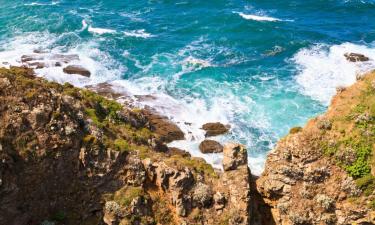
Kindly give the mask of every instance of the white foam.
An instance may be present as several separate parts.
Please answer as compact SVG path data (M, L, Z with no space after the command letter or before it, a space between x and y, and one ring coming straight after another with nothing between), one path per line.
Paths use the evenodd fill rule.
M1 43L0 44L0 66L7 67L10 65L21 66L24 64L20 60L22 55L26 55L35 54L33 50L42 50L47 52L39 55L44 57L44 62L48 64L56 54L75 54L79 56L79 60L70 62L66 64L64 62L62 67L55 67L53 66L35 70L36 74L47 79L61 83L69 82L79 87L83 87L90 84L94 84L110 80L118 79L126 70L107 54L99 50L98 45L94 42L76 42L80 44L66 48L66 46L61 46L57 44L61 36L54 35L47 32L39 33L29 33L22 36L19 36ZM70 64L77 64L89 69L92 75L88 78L77 75L68 75L63 72L63 67Z
M151 34L146 32L144 29L138 29L140 30L125 31L123 32L125 36L141 38L150 38L155 36Z
M104 34L111 34L116 33L116 30L104 28L95 28L90 25L89 24L88 31L92 33L101 35Z
M86 20L82 20L82 27L81 31L86 30L88 28L88 24L87 24Z
M176 54L163 53L152 56L152 62L148 65L144 65L128 51L124 51L123 56L133 61L143 72L139 75L135 74L133 79L124 81L121 77L127 69L122 67L106 53L100 51L95 42L81 42L79 38L73 43L80 43L74 46L59 46L59 36L47 33L31 33L0 43L0 62L7 62L12 65L21 65L20 57L25 54L32 54L35 49L48 50L47 55L60 54L78 54L80 59L70 64L78 64L92 71L92 76L88 78L77 75L68 75L62 72L62 67L52 67L35 70L37 75L61 83L69 82L79 87L102 82L108 82L114 85L116 89L130 95L151 95L155 97L138 102L140 107L147 105L152 107L162 114L168 117L179 126L186 136L186 140L172 142L170 146L179 147L188 151L194 156L203 158L217 168L221 168L222 154L203 154L198 150L199 143L205 139L205 132L201 129L202 125L208 122L219 122L232 125L232 130L236 130L236 139L249 140L249 131L243 131L243 124L265 131L269 124L261 113L253 114L258 119L252 120L242 119L239 124L233 122L238 119L238 113L249 113L249 105L253 104L252 99L240 95L236 92L242 85L238 84L238 88L229 83L223 83L208 79L200 79L197 83L204 93L209 93L207 98L192 93L186 96L172 97L167 90L178 83L178 77L174 73L181 75L188 72L211 66L211 58L203 58L200 53L204 50L221 54L223 49L215 50L213 46L201 43L205 40L200 40L185 47ZM253 173L258 175L262 172L265 155L250 154L249 165ZM165 67L172 67L170 76L174 78L150 76L155 68L160 68L159 65ZM223 144L232 140L233 136L230 134L213 138ZM264 135L264 140L269 140L268 136Z
M301 86L301 90L303 94L310 96L314 99L328 105L332 97L336 92L336 87L341 86L347 86L353 84L356 79L356 74L366 72L375 68L375 47L370 47L363 45L358 45L350 43L342 43L344 44L329 46L322 44L300 50L292 59L297 65L299 72L296 77L297 83ZM367 62L349 62L344 56L345 53L360 53L370 57L371 60Z
M242 17L243 18L248 20L261 21L275 22L279 21L283 21L283 20L276 18L267 16L263 16L252 14L247 14L240 12L233 12L236 13Z
M23 4L26 6L48 6L57 5L61 2L55 1L50 2L52 3L45 3L35 2Z

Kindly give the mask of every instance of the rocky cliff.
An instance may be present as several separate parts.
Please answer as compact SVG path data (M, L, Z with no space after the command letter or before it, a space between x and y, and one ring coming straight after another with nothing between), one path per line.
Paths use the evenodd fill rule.
M348 88L337 88L338 93L333 99L327 113L312 120L303 128L297 127L291 129L290 134L283 138L269 155L266 164L264 173L256 182L256 187L267 205L271 206L272 215L276 224L375 224L375 163L374 159L375 137L375 72L367 75L357 77L357 83Z
M244 146L232 143L226 144L222 149L224 155L223 164L224 171L216 171L201 159L191 157L186 151L167 147L166 142L183 138L183 133L166 118L148 109L136 109L110 99L118 97L103 85L96 88L95 92L85 89L79 89L67 84L62 85L37 78L29 68L0 69L0 224L14 225L63 224L145 224L208 224L232 225L259 224L374 224L375 192L375 165L373 160L375 123L375 73L363 77L351 88L340 88L327 113L310 121L304 128L294 127L288 136L282 139L268 157L265 170L261 177L253 177L248 167L247 152Z
M35 77L32 70L25 68L0 69L0 224L15 225L50 224L240 224L248 224L250 220L250 172L247 165L247 153L243 145L229 144L224 147L224 172L216 171L201 159L192 158L188 153L178 149L168 148L164 143L172 140L183 138L182 132L165 118L150 111L127 107L86 89L78 89L68 84L62 85Z

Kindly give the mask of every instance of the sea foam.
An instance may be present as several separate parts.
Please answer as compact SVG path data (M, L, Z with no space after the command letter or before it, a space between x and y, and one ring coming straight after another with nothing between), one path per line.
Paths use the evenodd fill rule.
M146 32L144 29L138 29L140 30L126 31L123 32L125 36L133 37L142 38L148 38L153 37L155 36L151 34Z
M276 18L267 16L263 16L252 14L247 14L240 12L233 12L239 15L243 18L249 20L259 21L263 21L274 22L283 21L283 20Z
M364 73L375 68L375 46L370 47L368 46L349 43L342 43L344 44L330 46L323 44L316 45L312 47L303 49L296 53L292 59L296 64L299 72L296 77L296 81L301 87L301 92L306 95L310 96L314 99L319 101L326 105L328 105L332 97L336 92L336 87L341 86L347 86L353 84L356 79L356 75L360 73ZM365 62L358 62L354 63L347 60L344 55L346 53L360 53L369 57L371 61Z

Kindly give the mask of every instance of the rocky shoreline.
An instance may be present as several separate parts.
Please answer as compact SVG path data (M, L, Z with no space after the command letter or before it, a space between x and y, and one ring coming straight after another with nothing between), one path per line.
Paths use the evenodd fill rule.
M348 169L362 157L359 153L352 154L338 148L332 153L327 151L338 145L335 141L351 133L344 133L350 126L350 131L366 138L366 145L373 144L373 114L371 106L358 113L356 108L363 105L363 99L372 100L375 73L358 77L358 81L353 87L340 89L326 114L310 121L305 128L294 128L287 137L283 138L268 157L264 173L259 177L252 176L248 164L246 147L233 143L222 145L210 139L206 139L200 146L202 152L212 153L223 152L223 171L215 170L202 159L192 157L184 150L167 147L168 142L184 139L184 134L176 124L149 107L142 109L134 107L134 98L117 92L107 82L81 90L68 84L60 85L34 76L33 70L29 68L12 67L8 69L0 69L0 207L0 224L187 224L375 224L375 218L375 173L372 161L370 170L357 176ZM203 125L207 138L229 131L229 126L214 122ZM91 73L78 66L66 69L67 73L87 75ZM366 56L347 54L348 61L366 60ZM344 158L353 157L344 166L336 161L338 157ZM36 57L24 57L22 61L34 63ZM43 61L29 66L37 69ZM344 147L356 150L357 144ZM369 163L372 154L363 156ZM140 99L154 96L134 96Z

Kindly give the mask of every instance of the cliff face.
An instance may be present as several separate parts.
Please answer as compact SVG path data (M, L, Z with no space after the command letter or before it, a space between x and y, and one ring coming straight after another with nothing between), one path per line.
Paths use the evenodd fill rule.
M375 127L375 73L362 77L355 85L346 89L340 88L327 113L310 121L304 128L293 128L288 136L282 139L268 157L264 173L258 178L252 177L248 166L246 149L240 145L231 143L224 146L223 172L215 170L201 159L191 157L186 151L165 146L165 142L183 138L183 133L172 122L148 109L140 110L123 105L102 96L115 97L116 93L110 92L104 87L97 91L100 95L84 89L75 88L69 84L61 85L35 77L32 70L25 68L0 69L0 224L18 225L47 224L213 224L371 224L375 223L375 165L374 161Z
M180 149L169 149L163 142L181 138L181 131L163 117L146 110L132 109L87 90L75 88L68 84L60 85L34 77L33 71L25 68L0 69L0 224L16 225L45 224L241 224L248 224L250 220L250 172L247 166L247 152L241 145L229 144L224 147L225 163L225 172L216 172L201 159L191 158L189 154Z
M375 224L375 165L374 161L375 135L375 72L364 76L359 77L357 83L348 88L338 88L338 93L334 98L327 112L323 115L311 120L304 128L293 128L288 136L282 139L268 157L264 173L256 182L257 189L266 203L272 207L271 211L276 224Z

